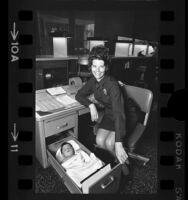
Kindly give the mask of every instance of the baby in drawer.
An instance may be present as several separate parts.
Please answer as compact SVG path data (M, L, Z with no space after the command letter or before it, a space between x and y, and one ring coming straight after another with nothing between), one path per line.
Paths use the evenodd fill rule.
M92 153L89 155L79 147L79 146L75 141L71 140L67 142L63 142L58 150L57 149L56 156L57 160L58 160L66 171L66 172L74 181L80 188L81 186L81 181L83 180L93 173L97 170L101 168L103 165L102 161L100 160Z

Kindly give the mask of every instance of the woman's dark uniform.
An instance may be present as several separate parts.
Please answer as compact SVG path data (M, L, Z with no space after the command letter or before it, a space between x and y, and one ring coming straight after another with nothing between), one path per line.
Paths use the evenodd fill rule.
M98 127L101 128L111 131L115 131L115 142L123 142L123 139L125 135L125 121L124 106L123 97L122 95L117 81L113 78L111 76L105 75L103 79L99 81L98 83L94 76L80 89L76 95L76 100L87 107L92 103L88 98L89 95L94 94L94 96L96 100L104 105L104 114L103 118Z

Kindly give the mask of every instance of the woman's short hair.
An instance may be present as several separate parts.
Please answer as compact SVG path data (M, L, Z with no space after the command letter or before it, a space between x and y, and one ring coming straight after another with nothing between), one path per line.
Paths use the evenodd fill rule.
M99 46L94 46L90 52L89 55L88 62L89 70L91 70L92 62L95 59L103 60L104 61L105 69L107 72L108 70L110 61L109 54L109 49L106 47L102 45L97 45Z

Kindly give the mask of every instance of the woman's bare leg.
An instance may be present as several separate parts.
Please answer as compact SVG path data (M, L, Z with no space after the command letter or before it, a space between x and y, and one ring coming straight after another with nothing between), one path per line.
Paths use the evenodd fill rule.
M105 142L106 148L110 151L114 153L115 149L114 146L115 148L115 132L114 131L110 131L107 137L106 138Z
M104 149L106 149L106 142L105 144L106 139L108 136L110 132L110 131L100 128L97 130L96 140L96 144L100 147Z

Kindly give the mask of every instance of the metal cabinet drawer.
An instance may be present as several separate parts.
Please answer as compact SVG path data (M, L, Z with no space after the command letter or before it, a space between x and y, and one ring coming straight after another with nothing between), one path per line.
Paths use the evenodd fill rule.
M69 116L57 118L52 118L54 119L50 120L45 121L44 125L45 131L45 136L47 137L63 131L67 130L76 126L76 115L71 115Z
M93 175L86 180L85 185L87 185L87 192L84 192L83 187L82 189L77 186L72 179L68 176L63 168L49 150L47 150L48 158L48 160L51 165L56 171L62 179L64 183L68 189L71 193L87 194L96 193L113 193L117 192L118 188L119 188L121 172L121 164L119 163L112 168L106 173L101 173L99 172L107 167L105 167L98 171ZM83 146L80 142L75 139L77 138L71 138L74 139L79 144L80 144L83 150L84 147L86 152L90 152L87 148ZM92 182L89 180L93 179ZM82 186L84 187L84 182ZM96 180L95 178L96 176Z
M89 193L115 193L118 189L120 184L121 168L121 164L117 164L114 168L112 168L111 172L107 174L89 188Z

